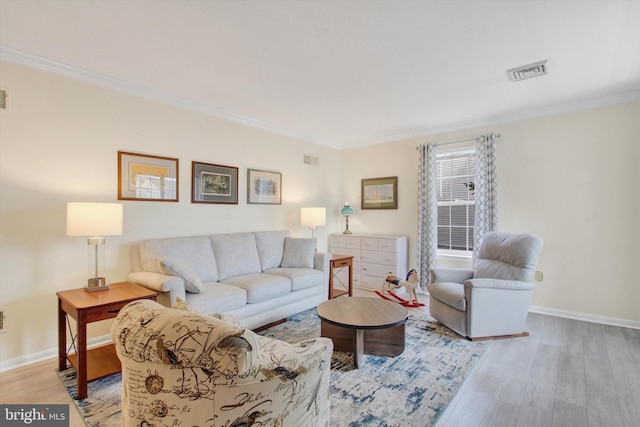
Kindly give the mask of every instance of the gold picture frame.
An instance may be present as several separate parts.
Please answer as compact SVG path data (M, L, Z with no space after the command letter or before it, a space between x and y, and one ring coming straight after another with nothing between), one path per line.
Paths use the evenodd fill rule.
M387 177L363 179L361 181L361 209L398 209L397 190L397 176L393 177Z
M118 200L152 201L173 202L178 202L179 198L178 172L179 162L177 158L173 158L128 152L118 151Z

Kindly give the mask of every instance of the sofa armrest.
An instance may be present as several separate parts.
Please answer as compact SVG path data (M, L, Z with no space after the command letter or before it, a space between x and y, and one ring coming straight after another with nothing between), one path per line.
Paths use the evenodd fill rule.
M478 278L467 280L464 283L465 288L486 289L494 289L517 290L534 290L534 283L512 280L506 280L486 278Z
M314 255L314 269L322 271L328 274L329 268L329 262L331 259L331 254L323 252L316 252Z
M163 301L163 297L157 300L164 305L172 307L177 297L180 297L181 299L186 301L186 293L184 280L178 277L159 273L141 271L129 273L127 277L128 281L135 283L155 291L163 293L169 293L170 300Z
M324 276L324 282L323 280L324 288L324 295L328 297L329 271L330 271L329 264L332 256L330 253L320 252L316 252L314 256L314 269L322 271Z
M438 267L430 270L430 283L443 282L464 283L465 280L472 279L474 274L474 270L466 268L452 268Z

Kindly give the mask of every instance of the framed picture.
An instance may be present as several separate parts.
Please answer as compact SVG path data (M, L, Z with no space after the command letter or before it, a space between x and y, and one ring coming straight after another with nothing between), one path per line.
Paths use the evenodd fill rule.
M282 204L281 190L282 178L281 173L261 170L249 169L247 171L247 204Z
M238 167L219 165L192 161L192 203L238 204Z
M178 159L158 156L118 151L118 200L158 201L175 202L179 201L178 170Z
M385 177L381 178L361 179L361 209L397 209L398 205L397 198L397 177Z

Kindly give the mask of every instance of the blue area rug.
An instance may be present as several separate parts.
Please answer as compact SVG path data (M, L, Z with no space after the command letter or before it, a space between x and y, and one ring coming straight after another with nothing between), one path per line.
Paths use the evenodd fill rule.
M364 366L354 370L352 354L334 351L331 366L331 425L340 427L355 426L432 426L442 414L470 371L488 347L488 342L470 342L442 326L421 311L411 310L406 326L406 350L397 357L364 356ZM109 377L89 383L89 397L75 403L87 426L119 426L120 412L121 375L116 374ZM293 343L306 339L320 336L320 321L314 308L292 317L285 323L261 332L262 335ZM71 368L59 373L60 378L71 396L76 396L76 372Z

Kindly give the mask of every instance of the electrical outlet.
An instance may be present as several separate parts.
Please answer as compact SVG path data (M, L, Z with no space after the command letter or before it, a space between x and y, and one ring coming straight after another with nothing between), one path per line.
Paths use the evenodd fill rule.
M534 277L536 281L541 282L543 281L543 272L541 271L535 271L535 275Z

